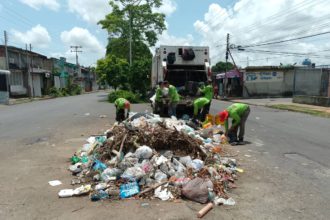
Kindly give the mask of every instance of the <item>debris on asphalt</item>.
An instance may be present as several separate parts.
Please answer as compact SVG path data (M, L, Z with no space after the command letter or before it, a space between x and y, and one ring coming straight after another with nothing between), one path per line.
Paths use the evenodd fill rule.
M198 217L204 216L215 204L234 205L235 201L227 195L230 190L237 187L234 183L242 169L238 167L236 159L232 158L236 151L229 145L223 133L223 128L218 125L209 125L205 128L195 129L188 125L191 121L172 118L162 118L156 115L145 113L131 113L130 118L120 124L116 123L102 135L89 137L83 146L72 155L69 169L74 177L71 183L76 188L61 190L58 194L60 198L85 195L89 195L91 201L124 199L128 198L141 199L152 199L156 198L166 201L178 201L178 199L186 199L207 205L198 212Z
M47 182L49 183L49 185L53 186L57 186L62 184L62 182L58 180L55 180Z
M200 218L201 218L210 211L213 207L213 203L209 203L201 209L197 214L197 217Z

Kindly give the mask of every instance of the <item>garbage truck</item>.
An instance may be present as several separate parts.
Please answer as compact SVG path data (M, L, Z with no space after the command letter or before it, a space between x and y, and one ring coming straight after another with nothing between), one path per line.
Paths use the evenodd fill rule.
M209 50L209 46L170 46L162 45L157 48L153 57L152 64L151 84L153 89L157 87L159 82L167 81L172 85L176 87L180 96L180 101L177 106L177 114L180 118L184 113L191 117L193 114L193 100L200 96L198 88L204 84L209 80L211 80L211 74ZM163 116L166 116L167 112L167 105L162 105L163 107L155 109L155 95L151 99L152 107L154 112Z

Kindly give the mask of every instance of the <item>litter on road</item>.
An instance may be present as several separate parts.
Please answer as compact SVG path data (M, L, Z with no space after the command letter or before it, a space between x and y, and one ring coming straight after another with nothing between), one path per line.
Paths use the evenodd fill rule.
M86 142L71 158L71 164L69 169L74 177L71 183L73 186L79 185L72 189L64 189L59 192L59 197L66 197L88 195L92 201L125 199L127 198L144 199L158 198L164 201L168 200L173 201L180 199L186 199L208 205L198 213L198 217L202 217L215 205L234 205L235 201L228 195L229 190L237 187L234 182L243 169L237 168L237 160L226 155L233 155L233 148L227 144L227 139L223 136L222 127L218 125L211 125L206 128L194 129L189 120L178 120L174 117L165 119L153 114L139 113L131 113L130 118L119 124L116 123L102 135L89 137Z

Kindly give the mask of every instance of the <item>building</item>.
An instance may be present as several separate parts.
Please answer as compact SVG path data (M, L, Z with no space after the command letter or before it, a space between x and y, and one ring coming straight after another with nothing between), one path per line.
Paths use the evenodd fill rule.
M245 70L243 73L243 98L256 97L291 97L293 93L294 76L295 72L295 66L250 66L245 68Z
M11 97L26 96L36 97L44 95L51 85L51 64L47 57L43 55L11 46L7 46L8 54L8 58L10 74L9 75L9 94ZM0 45L0 69L5 69L6 63L5 53L5 49L4 45Z

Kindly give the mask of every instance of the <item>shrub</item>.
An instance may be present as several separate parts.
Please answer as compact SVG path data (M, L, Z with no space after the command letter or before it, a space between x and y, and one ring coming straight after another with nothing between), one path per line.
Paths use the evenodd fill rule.
M142 102L139 95L132 93L134 92L123 90L116 90L118 91L114 91L108 94L108 100L111 104L112 103L118 98L124 98L131 102L132 103L138 103Z
M54 97L58 97L62 96L62 94L60 90L59 90L55 87L51 87L48 92L49 95Z

